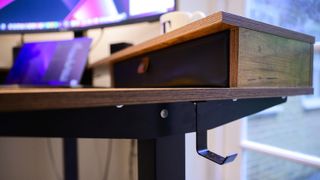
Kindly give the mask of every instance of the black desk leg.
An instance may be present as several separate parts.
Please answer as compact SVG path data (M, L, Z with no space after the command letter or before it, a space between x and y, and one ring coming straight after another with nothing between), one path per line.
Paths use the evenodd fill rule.
M75 138L64 138L63 141L64 162L64 180L78 180L78 161L77 154L78 156L77 149L77 139Z
M139 180L185 180L185 136L183 133L182 135L170 136L154 139L138 140L138 172Z

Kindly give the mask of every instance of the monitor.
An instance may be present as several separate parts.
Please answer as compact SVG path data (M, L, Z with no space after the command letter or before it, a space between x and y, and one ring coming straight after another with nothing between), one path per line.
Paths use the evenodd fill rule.
M79 85L85 67L90 46L92 40L89 38L76 38L72 40L51 41L35 42L27 43L23 44L19 53L15 60L13 65L6 79L6 84L40 85L57 86L75 86Z
M91 28L95 28L136 22L157 20L161 14L176 10L176 0L0 0L0 33L5 33L16 32L20 33L29 32L52 31L85 30Z

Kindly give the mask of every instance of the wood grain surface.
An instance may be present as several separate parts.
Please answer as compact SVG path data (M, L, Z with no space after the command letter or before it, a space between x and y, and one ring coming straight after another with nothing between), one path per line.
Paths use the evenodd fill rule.
M239 48L239 28L237 27L230 30L230 41L229 60L229 86L232 87L237 87L238 81L238 66Z
M313 44L315 42L315 38L313 36L301 33L287 29L261 22L235 15L228 13L222 12L223 16L223 23L228 24L235 26L253 30L261 32L263 32L279 36L286 38L293 39L300 41L308 42Z
M311 82L310 76L312 73L312 69L310 69L312 62L312 58L310 52L313 48L312 44L305 42L281 37L266 33L258 32L243 28L239 28L239 44L238 67L237 87L305 87L310 86Z
M66 88L0 88L0 112L35 110L61 109L68 108L83 108L104 106L127 105L143 104L164 103L202 101L229 99L257 98L266 97L275 97L290 96L314 93L312 88L149 88L139 89L131 88L127 89L113 88L76 88L74 89Z
M99 66L103 64L114 63L120 61L143 54L149 52L157 50L188 41L194 39L225 30L230 29L237 27L241 27L257 31L262 32L268 33L287 38L312 43L315 41L314 37L275 26L256 21L250 19L235 15L224 12L218 12L182 27L163 35L159 36L155 38L140 44L127 48L112 55L89 66L92 68Z

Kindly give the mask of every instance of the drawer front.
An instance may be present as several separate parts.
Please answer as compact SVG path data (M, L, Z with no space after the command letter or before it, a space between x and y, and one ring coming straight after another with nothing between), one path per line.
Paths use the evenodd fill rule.
M211 35L163 49L132 58L127 60L118 62L113 65L113 83L114 87L186 87L229 87L229 31L222 31L224 32L216 33Z

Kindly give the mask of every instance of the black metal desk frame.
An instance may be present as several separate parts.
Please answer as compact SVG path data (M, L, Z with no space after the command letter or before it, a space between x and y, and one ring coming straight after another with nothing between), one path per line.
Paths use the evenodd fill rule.
M77 143L76 138L119 138L138 139L138 168L139 180L185 180L185 133L192 132L197 132L197 136L204 135L206 140L206 131L279 104L285 102L287 98L277 97L272 98L238 99L205 101L199 102L187 102L137 105L87 108L49 110L37 111L11 112L0 113L0 136L31 137L64 137L64 176L65 180L78 180L77 155Z

